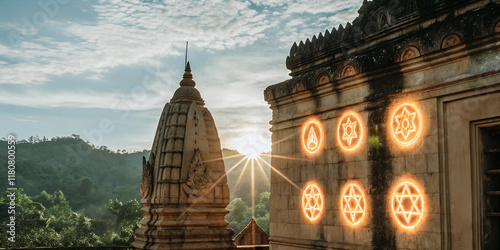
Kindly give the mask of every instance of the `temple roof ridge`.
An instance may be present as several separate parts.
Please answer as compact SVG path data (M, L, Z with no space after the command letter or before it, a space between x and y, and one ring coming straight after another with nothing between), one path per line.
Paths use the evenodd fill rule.
M289 55L286 60L286 65L288 69L292 70L317 59L325 56L336 50L342 52L346 52L350 48L355 47L365 42L383 31L387 31L402 26L406 23L428 14L431 8L434 12L438 10L445 10L451 6L448 5L457 5L470 0L459 0L452 2L444 0L431 1L409 0L394 1L392 0L378 0L368 1L364 0L362 5L358 11L359 15L352 22L347 22L344 27L341 23L337 28L334 27L330 30L326 29L325 32L321 32L310 39L302 40L298 43L295 41L291 47Z

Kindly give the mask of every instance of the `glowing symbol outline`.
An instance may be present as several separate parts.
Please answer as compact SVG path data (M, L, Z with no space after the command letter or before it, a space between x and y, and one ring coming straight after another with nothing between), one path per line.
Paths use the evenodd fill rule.
M303 148L310 154L315 154L320 148L322 144L323 138L322 126L321 125L317 120L313 119L312 119L307 122L303 128L301 141L302 139ZM311 140L311 136L312 135L316 137L316 147L314 148L309 148L310 138ZM308 127L312 128L309 130L308 140L306 141L305 139L305 135ZM313 126L315 125L317 126L319 131L317 133ZM312 129L313 133L311 135L311 129ZM318 133L319 135L319 140L318 137Z
M420 134L421 130L421 126L422 122L420 113L418 108L412 103L403 103L398 106L394 111L392 115L390 124L391 126L391 131L396 141L403 145L407 146L411 144L416 141ZM417 132L409 141L408 139L413 132ZM418 128L416 128L415 119L416 117L418 120ZM404 139L403 141L396 135L400 134ZM394 129L394 120L397 124L396 129ZM415 112L408 111L411 107ZM399 116L395 114L400 113ZM403 124L407 124L406 126Z
M347 112L340 118L338 123L337 130L337 140L340 145L344 150L351 151L356 149L361 143L363 135L363 129L361 120L358 114L354 112ZM358 138L358 132L355 131L358 123L359 125L359 138L357 142L351 147L352 140ZM341 129L341 125L344 132L341 137L340 133ZM350 128L352 133L347 134L347 129ZM347 122L342 123L345 117L347 117ZM343 140L347 141L347 146L341 141ZM353 121L350 120L352 115Z
M357 185L352 183L347 186L344 190L342 195L341 204L341 211L348 223L352 225L358 225L363 219L365 215L366 207L366 202L364 194L362 189ZM353 210L350 201L354 198L356 204ZM355 219L357 214L361 214L361 217L359 219ZM356 196L356 191L361 194ZM348 196L345 194L349 190ZM360 206L362 202L363 206Z
M392 198L392 208L393 214L396 220L400 226L406 229L412 229L418 225L422 219L424 212L424 200L422 195L418 187L414 184L408 181L404 181L399 184L394 190ZM412 204L410 209L406 210L403 205L405 197L407 199L409 198ZM412 194L407 186L411 186L418 194ZM410 223L413 216L419 216L415 223ZM404 186L401 194L397 194L397 191L402 187L400 186ZM404 221L400 220L398 215L402 215ZM419 209L416 202L420 202L420 209ZM397 207L395 210L395 198L397 203Z
M396 134L400 134L407 140L409 135L411 132L415 132L417 131L414 120L415 120L416 112L411 113L404 107L402 112L401 115L395 116L395 119L398 124L395 132Z
M309 130L309 132L308 139L306 144L309 149L313 148L317 148L318 144L318 142L316 134L314 129L312 125ZM314 144L314 146L311 146L311 144Z
M357 134L355 130L356 128L356 121L351 122L349 117L346 122L347 123L342 124L344 131L342 138L343 140L347 140L348 141L348 145L350 146L353 138L354 139L357 138ZM351 133L347 134L348 128L350 128Z
M323 196L318 186L314 184L309 184L304 190L302 198L302 205L303 211L305 215L309 220L313 221L319 218L320 215L323 209Z

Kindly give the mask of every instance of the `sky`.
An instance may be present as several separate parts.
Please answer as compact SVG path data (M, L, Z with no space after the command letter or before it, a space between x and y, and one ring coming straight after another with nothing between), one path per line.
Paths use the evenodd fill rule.
M169 102L183 75L186 41L189 41L188 58L197 87L214 118L220 136L222 147L241 150L248 147L264 152L270 151L270 122L272 113L264 99L263 92L266 87L290 78L285 62L292 44L353 21L363 1L327 0L248 0L152 1L126 0L79 1L59 0L7 0L0 3L0 138L14 132L18 140L34 136L51 138L75 134L97 146L104 145L113 150L124 149L129 152L151 148L159 118L165 103Z

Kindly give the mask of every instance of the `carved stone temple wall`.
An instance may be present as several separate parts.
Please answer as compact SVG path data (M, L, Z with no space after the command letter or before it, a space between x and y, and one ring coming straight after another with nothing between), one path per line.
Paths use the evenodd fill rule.
M270 219L270 245L271 249L411 249L498 249L500 243L500 0L474 1L373 0L364 1L358 16L352 23L332 29L292 46L286 63L291 79L269 86L263 93L272 110L272 164L285 178L273 171L271 175Z
M228 212L225 208L229 202L229 193L218 133L213 119L193 81L190 66L188 61L185 73L179 87L170 101L165 106L161 114L149 160L143 159L143 174L140 188L142 197L141 202L144 206L141 210L145 216L140 222L140 226L135 232L136 240L131 246L141 249L236 249L232 237L234 230L227 228L228 223L224 218Z

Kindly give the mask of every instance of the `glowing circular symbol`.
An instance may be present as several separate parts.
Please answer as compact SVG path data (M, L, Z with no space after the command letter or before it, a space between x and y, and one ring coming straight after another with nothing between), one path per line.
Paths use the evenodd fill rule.
M343 117L339 121L337 131L337 135L338 141L341 147L346 150L353 150L358 147L361 141L362 137L362 124L357 113L350 112L342 116Z
M322 136L323 138L322 130L321 126L319 122L315 120L311 120L303 127L302 136L302 140L304 149L309 153L312 154L316 153L319 150L322 143Z
M424 209L424 203L423 198L417 186L410 182L401 182L395 189L392 198L392 210L396 220L400 226L407 229L411 229L415 227L421 220L423 215Z
M394 112L391 119L391 127L392 133L395 139L400 143L404 145L409 145L413 143L418 137L420 133L421 129L421 118L417 107L410 103L404 103L397 108Z
M323 197L319 188L314 184L309 184L306 188L303 193L302 200L302 205L304 213L309 220L313 221L317 219L321 213L321 212L323 208Z
M359 186L355 184L350 184L344 189L341 201L341 206L342 212L346 220L352 225L356 225L360 223L364 217L365 213L366 204L363 192Z

